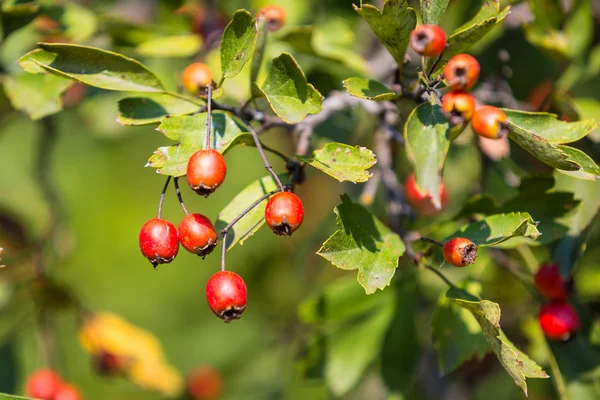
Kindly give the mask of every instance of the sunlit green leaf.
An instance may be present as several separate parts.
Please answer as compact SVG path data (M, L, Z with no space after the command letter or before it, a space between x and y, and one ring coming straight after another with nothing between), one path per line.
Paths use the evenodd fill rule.
M198 52L202 45L202 41L200 36L196 34L190 34L186 35L174 36L157 37L144 42L137 46L136 51L139 54L144 56L159 57L188 57L192 56Z
M556 115L542 112L531 112L503 109L510 123L525 131L532 133L544 139L553 144L562 144L574 142L584 137L589 133L598 127L598 123L592 119L574 122L567 122L559 120Z
M74 83L70 80L51 74L37 74L23 73L15 77L7 75L3 78L4 90L12 105L15 109L26 112L33 120L36 120L55 113L62 109L62 100L61 95L65 91Z
M422 24L434 25L438 25L440 22L448 5L449 0L420 0L421 11L422 19Z
M535 222L527 212L513 213L493 215L467 225L462 228L445 239L444 242L453 237L464 237L472 241L479 246L490 246L495 245L517 236L524 236L534 240L540 235Z
M332 142L320 149L314 151L310 157L297 156L299 160L303 161L333 177L341 182L348 181L356 183L367 181L372 174L368 171L376 162L374 153L367 148Z
M347 92L354 97L378 101L393 100L399 96L382 83L372 79L362 78L350 78L343 81L343 84Z
M221 44L221 59L222 79L234 77L240 72L245 64L251 59L257 39L257 30L255 21L252 15L246 10L239 10L234 13L231 21L225 29Z

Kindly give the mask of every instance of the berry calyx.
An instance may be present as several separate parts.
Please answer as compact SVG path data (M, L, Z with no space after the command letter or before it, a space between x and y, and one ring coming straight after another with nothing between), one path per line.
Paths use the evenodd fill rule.
M535 285L538 291L547 299L553 301L564 301L567 297L567 292L565 286L565 282L560 273L557 264L545 263L539 268L535 275Z
M290 235L298 229L302 223L304 214L304 210L302 202L298 196L290 192L279 192L271 197L267 203L265 211L265 220L267 224L276 235Z
M74 385L68 384L63 384L58 391L53 399L54 400L81 400L82 397L78 389Z
M457 237L447 241L443 247L443 255L445 260L452 265L456 267L464 267L473 263L477 256L477 246L471 241L465 238Z
M406 199L413 209L419 214L423 216L433 216L443 209L448 200L448 194L442 181L440 183L439 188L441 208L436 208L435 204L434 204L432 195L427 191L422 190L416 183L415 173L409 174L404 183Z
M548 338L555 341L566 341L574 333L580 329L580 321L575 309L569 303L550 303L542 306L539 313L538 317L540 325L543 331Z
M275 5L267 5L260 9L257 15L257 17L265 16L264 17L266 21L267 30L271 32L275 32L282 28L285 23L286 19L286 15L285 11L281 6Z
M206 197L215 191L223 182L226 176L227 169L225 160L221 153L212 149L202 149L194 153L189 159L187 167L187 179L190 186L195 192Z
M102 375L109 376L118 375L124 371L128 360L124 357L108 352L102 352L92 357L92 366L95 371Z
M183 219L179 225L178 232L179 241L186 250L199 256L203 257L212 252L217 244L217 235L214 227L210 220L205 216L201 214L188 214Z
M185 68L182 74L182 81L184 89L190 93L196 95L201 93L205 87L211 84L213 79L213 74L209 67L203 63L197 62L189 65Z
M54 400L54 399L62 384L62 380L57 373L49 369L42 369L44 370L39 370L34 373L27 379L26 386L26 392L27 396L43 400Z
M477 60L472 56L468 54L458 54L449 60L444 69L444 76L448 86L453 90L465 90L470 88L475 84L479 77L480 71L480 66Z
M175 226L169 221L157 218L146 221L142 228L139 237L139 243L142 254L152 263L155 268L159 264L170 263L177 255L179 247L179 243Z
M410 45L413 50L422 55L429 57L439 56L444 50L446 46L446 34L438 25L420 25L411 32L410 39Z
M204 365L196 368L189 373L186 380L187 392L190 398L196 400L210 400L219 398L221 395L223 387L223 379L220 373L216 370L208 365Z
M454 125L462 124L471 120L475 110L476 105L474 96L468 92L460 90L452 91L444 95L442 102L442 108L447 119Z
M477 135L491 139L498 139L508 134L508 126L506 114L498 108L493 106L482 106L476 110L472 118L471 125L473 130Z
M221 271L214 274L209 280L206 287L206 294L208 305L215 315L227 322L240 318L246 307L247 299L247 290L246 285L242 278L234 272L228 271Z

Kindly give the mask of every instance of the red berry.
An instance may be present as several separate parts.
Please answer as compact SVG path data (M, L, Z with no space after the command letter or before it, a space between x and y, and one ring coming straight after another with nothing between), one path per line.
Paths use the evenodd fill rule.
M477 256L477 246L471 241L465 238L457 237L447 241L443 247L443 255L445 260L452 265L456 267L464 267L473 263Z
M579 330L580 326L579 318L574 308L569 303L550 303L542 306L538 316L541 327L547 337L552 340L559 341L565 341L574 333Z
M452 91L444 95L442 102L442 108L444 111L446 118L454 125L458 125L471 120L475 110L476 105L474 96L466 91L459 90L455 91Z
M565 281L560 274L557 264L552 264L548 263L541 266L535 275L535 285L538 291L546 298L553 301L564 301L567 297L567 293L565 287Z
M82 397L78 389L74 385L68 384L63 384L58 391L55 396L53 400L81 400Z
M473 56L466 54L460 54L451 58L446 65L444 69L444 76L449 87L453 90L461 89L464 90L471 88L475 84L479 77L480 71L480 66L477 60Z
M206 197L215 191L223 182L225 178L227 170L225 160L222 154L212 149L205 149L195 152L190 158L187 167L187 179L190 186L197 193Z
M504 136L508 133L508 127L506 114L498 108L493 106L483 106L478 108L474 114L471 123L472 129L477 135L491 139L498 139Z
M223 378L219 372L213 368L207 365L198 367L190 372L187 377L187 390L189 397L195 400L211 400L219 398L221 396L223 385Z
M268 31L273 32L277 31L282 28L285 23L286 18L286 14L284 9L280 6L276 5L268 5L260 9L257 15L257 17L265 16Z
M182 82L185 90L192 94L196 95L200 93L204 88L212 83L213 75L209 67L205 64L197 62L191 64L184 69L182 76Z
M444 50L446 46L446 34L438 25L420 25L411 32L410 39L410 45L413 50L422 55L430 57L439 56Z
M406 198L409 203L418 214L425 216L432 216L439 212L444 207L448 200L448 194L442 181L440 183L439 188L441 209L436 208L433 202L432 196L428 191L424 191L417 185L415 175L415 173L409 174L404 183L405 187L405 192Z
M178 253L179 245L176 227L170 222L159 218L155 218L146 222L142 228L139 237L139 242L142 253L155 267L159 264L170 263Z
M214 274L209 280L206 287L206 295L209 306L214 313L220 318L228 322L232 320L240 318L245 309L247 301L247 290L246 285L242 278L234 272L228 271L221 271Z
M267 203L265 211L265 219L267 224L276 235L290 235L298 229L302 223L304 214L304 210L302 202L298 196L290 192L279 192L271 197Z
M179 240L183 247L190 252L203 257L212 252L217 244L217 234L210 220L202 214L189 214L180 222L178 229L178 234Z
M39 370L28 377L26 384L26 394L31 397L43 400L54 400L56 395L62 384L61 379L57 373L48 369L42 369L44 370Z

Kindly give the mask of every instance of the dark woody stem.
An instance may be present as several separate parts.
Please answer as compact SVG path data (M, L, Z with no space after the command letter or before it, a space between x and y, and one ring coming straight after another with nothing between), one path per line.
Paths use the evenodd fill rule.
M157 216L160 220L162 213L162 209L165 197L165 194L171 179L171 176L168 176L165 183L161 193L158 206L158 211Z
M211 133L212 123L211 119L212 105L212 85L208 84L206 88L207 98L207 104L206 108L207 114L206 126L205 145L205 149L211 149Z
M177 197L181 206L181 207L186 215L188 215L189 214L184 202L182 198L181 192L179 186L179 182L178 184L179 177L175 177L174 180L174 184L176 192Z

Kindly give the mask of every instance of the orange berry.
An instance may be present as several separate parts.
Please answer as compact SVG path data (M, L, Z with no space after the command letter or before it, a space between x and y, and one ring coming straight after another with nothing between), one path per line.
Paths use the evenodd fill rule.
M410 45L413 50L422 55L430 57L438 56L445 50L446 44L446 34L439 26L433 25L420 25L411 32L410 39Z
M506 114L498 108L493 106L482 106L476 110L472 118L471 125L473 130L477 135L491 139L497 139L508 134L508 127Z
M471 88L475 84L479 77L480 73L480 66L477 60L472 56L468 54L458 54L449 60L444 69L444 76L449 87L453 90L461 89L464 90Z
M266 5L258 12L257 17L265 16L268 31L273 32L277 31L282 28L285 23L286 19L286 15L285 11L281 6L275 5Z
M184 69L182 76L182 80L185 90L192 94L196 95L200 93L204 88L212 83L213 73L207 65L202 63L197 62L191 64Z
M458 125L471 120L475 110L476 105L474 96L466 91L459 90L455 91L452 91L443 96L442 107L447 119L454 125Z
M443 247L443 255L445 260L452 265L456 267L464 267L473 263L477 256L477 246L471 241L465 238L457 237L447 241Z
M428 191L424 191L417 185L416 181L415 174L411 173L404 182L406 198L408 202L417 213L424 216L432 216L438 213L444 207L448 200L448 194L442 181L440 183L439 188L441 209L436 208L433 202L432 196Z

